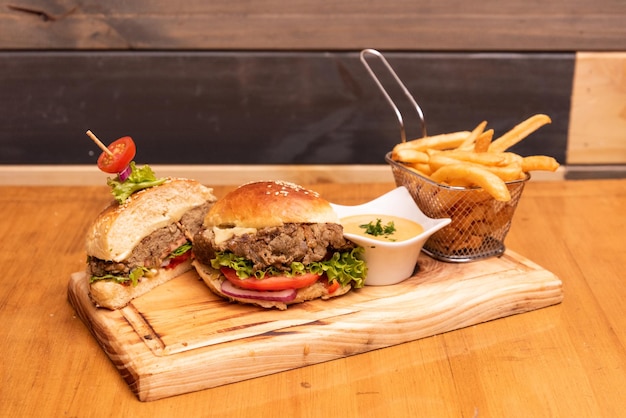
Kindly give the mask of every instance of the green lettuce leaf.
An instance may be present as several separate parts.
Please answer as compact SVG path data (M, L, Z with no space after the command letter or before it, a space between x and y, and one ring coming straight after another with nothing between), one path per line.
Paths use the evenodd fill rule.
M142 276L150 276L150 269L142 266L143 267L138 267L132 270L128 276L109 274L102 276L92 276L90 279L90 283L102 280L110 280L122 284L130 282L132 286L136 286ZM174 258L184 254L192 249L192 245L188 240L186 243L180 246L171 253L167 258Z
M157 179L151 168L147 164L140 168L137 168L134 161L130 163L131 170L131 174L125 181L121 182L118 177L114 178L108 178L107 183L112 189L112 193L115 199L121 204L125 202L132 194L140 190L162 184L168 179L165 178Z
M145 275L145 273L150 270L144 267L143 267L139 267L132 270L128 276L125 276L109 274L102 276L92 276L90 279L90 283L102 280L111 280L121 284L130 283L133 287L138 285L139 279Z
M192 249L192 245L188 240L187 242L176 249L166 258L174 258L184 254Z
M210 261L213 268L228 267L234 269L239 277L243 279L254 277L261 279L267 275L269 276L279 274L288 276L292 276L311 272L320 275L325 274L330 282L338 281L343 286L350 284L356 288L363 287L365 278L367 273L367 267L361 256L364 251L363 247L357 247L352 250L344 252L335 252L330 259L312 263L306 266L299 262L293 262L290 266L290 270L286 272L280 271L273 267L262 270L253 271L252 262L241 257L236 256L230 252L220 252L216 253L216 257Z

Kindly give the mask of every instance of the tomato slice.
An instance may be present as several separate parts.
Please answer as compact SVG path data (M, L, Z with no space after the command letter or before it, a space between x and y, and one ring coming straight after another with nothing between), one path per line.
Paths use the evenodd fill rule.
M191 257L191 251L186 251L186 252L178 256L171 258L165 269L172 269L177 266L181 264L187 260Z
M134 142L130 136L126 136L118 139L111 143L107 148L112 152L112 156L104 152L100 156L98 159L97 164L100 170L107 173L118 173L123 171L128 166L135 156L136 151L136 147Z
M326 283L326 287L328 292L328 294L332 294L339 289L340 285L340 284L336 279L332 284L328 283Z
M320 275L313 273L308 273L291 277L289 276L272 276L261 279L254 278L240 279L237 275L235 270L227 267L222 267L220 270L225 277L234 285L243 289L262 290L273 290L298 289L309 286L317 281L320 277Z

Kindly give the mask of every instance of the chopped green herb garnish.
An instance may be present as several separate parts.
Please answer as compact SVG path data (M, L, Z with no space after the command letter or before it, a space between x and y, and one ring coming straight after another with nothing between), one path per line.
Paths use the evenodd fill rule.
M358 225L359 227L365 229L365 233L370 235L377 236L383 236L387 237L394 234L396 230L395 225L393 221L388 222L386 225L382 225L382 221L379 217L374 224L373 220L367 224Z

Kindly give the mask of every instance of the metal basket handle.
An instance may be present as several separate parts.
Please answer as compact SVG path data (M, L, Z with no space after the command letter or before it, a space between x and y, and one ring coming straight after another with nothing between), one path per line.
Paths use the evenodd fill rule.
M407 97L414 107L420 120L421 124L422 135L423 137L427 136L426 124L422 110L385 58L380 52L374 49L365 49L360 52L360 59L394 111L397 117L400 127L401 141L406 143L406 131L402 115L397 107L366 60L366 56L369 55L379 58L386 67L401 88L405 96Z

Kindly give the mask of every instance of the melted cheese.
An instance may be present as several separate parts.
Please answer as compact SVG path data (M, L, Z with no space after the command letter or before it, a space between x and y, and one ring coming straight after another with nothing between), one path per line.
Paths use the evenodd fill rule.
M250 228L236 227L223 229L223 228L214 227L213 230L215 238L215 244L220 244L225 241L226 241L234 236L240 236L246 234L255 234L258 230L255 228Z

